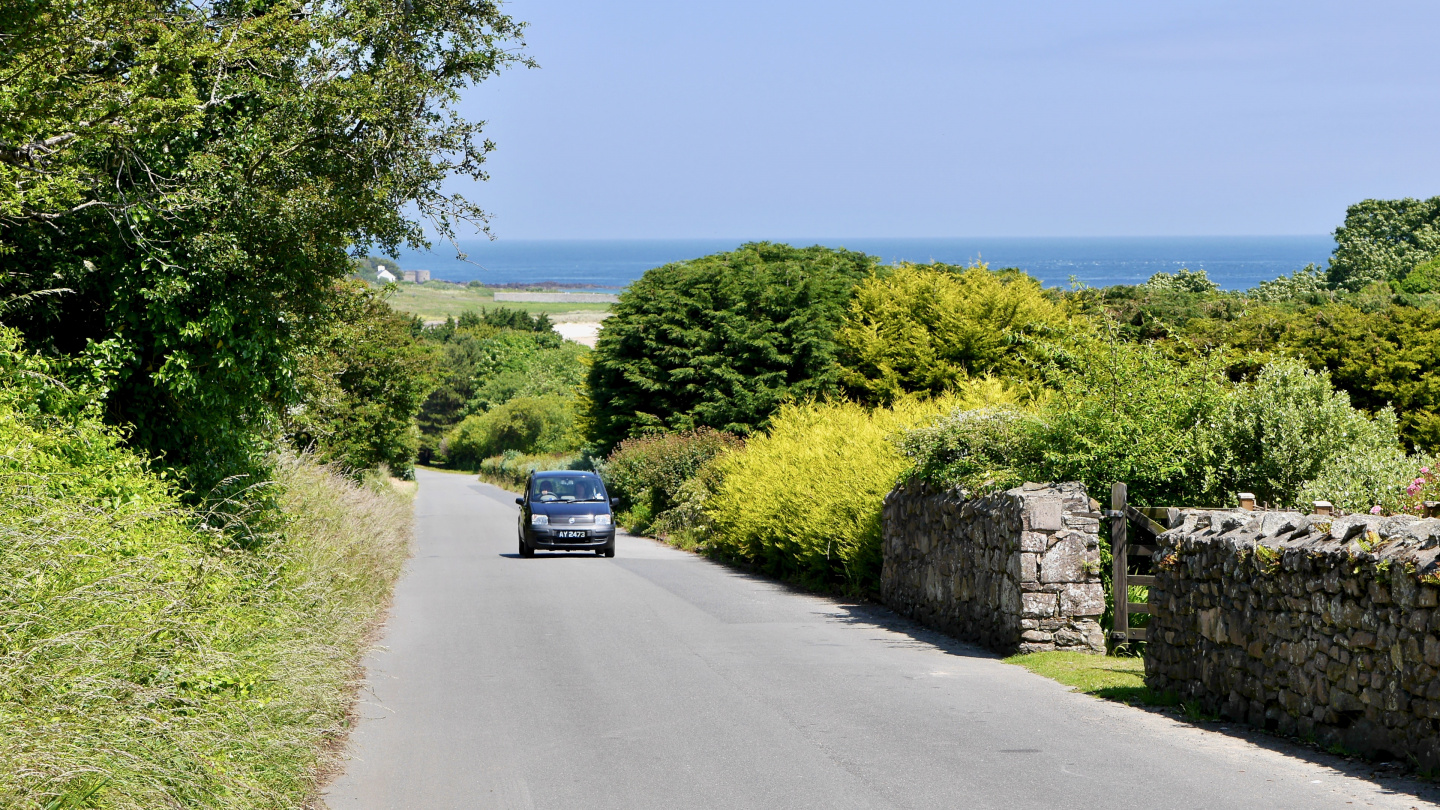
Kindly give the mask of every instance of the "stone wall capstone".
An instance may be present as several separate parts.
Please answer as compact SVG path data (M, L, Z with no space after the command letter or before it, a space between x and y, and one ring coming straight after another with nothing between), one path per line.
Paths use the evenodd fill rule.
M1325 746L1339 744L1368 758L1407 758L1430 770L1440 767L1440 625L1440 565L1440 520L1413 518L1198 511L1160 537L1145 655L1146 681L1152 689L1175 692L1209 712L1285 733L1313 737Z
M1104 652L1104 637L1098 621L1105 610L1098 541L1099 514L1093 512L1082 483L1030 484L981 498L967 499L962 491L939 489L917 479L898 486L887 496L883 511L882 599L887 606L937 630L1007 653L1061 649Z

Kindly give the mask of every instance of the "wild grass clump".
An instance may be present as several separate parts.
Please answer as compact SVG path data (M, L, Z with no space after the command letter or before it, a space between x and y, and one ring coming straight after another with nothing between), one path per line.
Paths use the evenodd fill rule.
M7 808L293 808L306 803L333 755L329 744L342 734L359 658L407 553L412 523L408 500L380 482L361 484L306 459L288 456L276 460L272 482L250 489L250 506L202 514L182 506L177 489L119 444L116 433L89 416L53 417L25 405L39 401L20 376L0 375L0 654L0 805Z

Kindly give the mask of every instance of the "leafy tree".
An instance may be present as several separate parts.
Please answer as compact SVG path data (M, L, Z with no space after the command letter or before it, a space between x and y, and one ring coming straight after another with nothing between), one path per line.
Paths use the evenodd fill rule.
M379 294L354 281L338 284L323 337L302 354L299 366L302 403L288 413L286 430L295 446L315 449L323 461L338 463L358 471L384 464L401 477L410 477L418 443L415 415L432 387L435 361L433 349L418 342L411 333L409 319L392 311Z
M602 451L646 430L688 430L704 426L743 435L762 428L781 403L790 398L820 395L838 390L839 378L834 337L854 285L868 276L877 260L863 254L821 247L797 248L782 244L749 243L733 251L651 269L624 292L602 330L588 376L587 436Z
M1367 199L1348 208L1344 224L1333 234L1337 245L1330 264L1328 279L1332 285L1355 291L1374 281L1402 281L1414 267L1440 255L1440 195L1426 200L1407 198L1396 200Z
M518 397L543 397L553 395L576 400L584 379L584 359L590 349L562 338L552 330L532 331L537 321L530 319L531 327L523 330L505 329L480 324L462 327L455 321L426 329L420 334L441 352L439 382L421 407L419 423L422 436L419 454L421 462L429 463L439 455L441 440L468 415L482 413Z
M1275 302L1305 299L1313 300L1327 295L1329 288L1324 269L1312 263L1289 275L1260 283L1246 294L1250 297L1261 302Z
M1065 313L1042 290L1039 282L1018 271L995 273L980 265L964 269L941 264L925 265L901 264L888 272L872 276L858 286L836 338L845 391L869 404L888 404L906 393L936 394L953 389L972 376L1032 377L1036 357L1027 350L1033 338L1053 332L1067 321Z
M353 271L347 253L427 244L421 218L449 237L460 222L484 223L483 210L441 190L455 172L479 179L490 144L454 106L462 89L524 59L509 48L523 30L493 3L474 0L365 0L183 3L146 0L41 0L0 6L0 244L14 249L0 281L0 296L56 287L71 292L39 300L10 318L37 351L76 358L108 384L107 420L129 426L131 442L185 470L200 492L230 474L256 469L286 407L297 401L299 350L324 333L334 282Z

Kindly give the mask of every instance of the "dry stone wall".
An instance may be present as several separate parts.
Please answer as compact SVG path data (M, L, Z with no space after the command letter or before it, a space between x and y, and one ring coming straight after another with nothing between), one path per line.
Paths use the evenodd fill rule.
M1339 744L1368 757L1408 759L1427 769L1440 768L1440 588L1440 519L1308 516L1295 513L1195 512L1160 537L1145 658L1147 685L1158 690L1173 690L1205 710L1285 733L1316 737L1324 745Z
M1089 499L1081 483L1049 485L1031 484L978 499L967 499L960 490L940 490L918 480L900 485L887 496L883 512L882 598L889 607L936 629L1007 653L1060 649L1104 652L1104 637L1098 621L1104 610L1098 541L1099 515L1091 512Z

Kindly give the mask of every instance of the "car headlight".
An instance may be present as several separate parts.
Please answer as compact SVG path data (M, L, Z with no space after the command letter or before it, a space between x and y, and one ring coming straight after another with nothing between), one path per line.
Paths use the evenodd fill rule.
M595 517L595 524L602 526L611 525L612 521L612 515L608 514L597 514Z
M532 514L531 521L532 526L544 525L548 525L548 516L543 514Z

